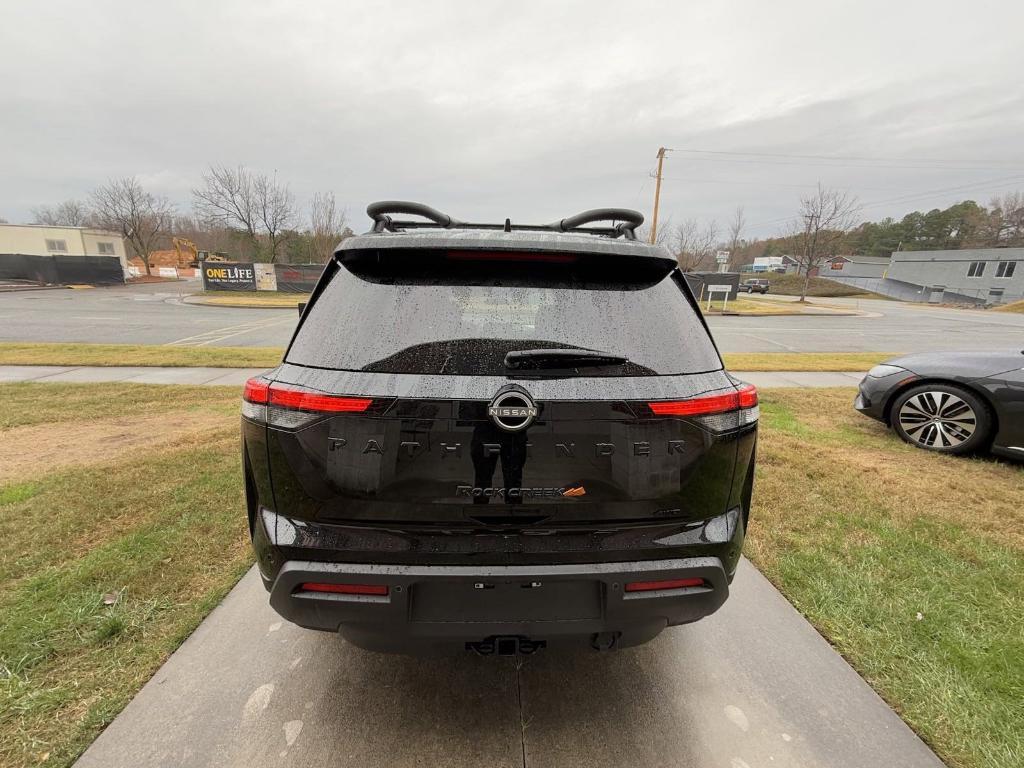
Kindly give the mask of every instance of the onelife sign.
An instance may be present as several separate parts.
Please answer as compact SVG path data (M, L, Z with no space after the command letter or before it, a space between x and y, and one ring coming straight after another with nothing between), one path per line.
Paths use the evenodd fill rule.
M223 262L211 263L203 262L202 271L204 290L256 291L256 275L254 265L250 263L227 263Z

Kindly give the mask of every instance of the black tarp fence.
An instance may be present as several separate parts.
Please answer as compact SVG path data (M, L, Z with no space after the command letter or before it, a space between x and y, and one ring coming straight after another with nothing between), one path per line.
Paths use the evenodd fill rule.
M119 258L115 256L81 256L63 255L43 256L27 254L0 254L0 279L17 280L28 280L43 284L82 284L107 285L124 283L124 272Z
M731 272L722 273L712 272L688 272L683 275L695 297L700 301L702 297L705 301L708 296L707 285L725 285L729 286L728 300L733 300L738 297L739 273ZM724 294L718 293L715 297L720 300Z
M320 264L304 265L287 265L279 264L275 266L277 290L283 292L307 293L312 291L324 270L324 265Z

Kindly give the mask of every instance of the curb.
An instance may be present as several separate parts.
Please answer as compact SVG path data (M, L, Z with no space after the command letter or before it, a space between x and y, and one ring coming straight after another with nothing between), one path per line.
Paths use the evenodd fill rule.
M245 303L240 300L238 303L227 304L223 303L214 303L205 301L203 297L192 294L182 298L181 302L185 304L228 309L242 308L255 309L296 311L296 306L278 306L263 304ZM301 302L297 300L296 305Z

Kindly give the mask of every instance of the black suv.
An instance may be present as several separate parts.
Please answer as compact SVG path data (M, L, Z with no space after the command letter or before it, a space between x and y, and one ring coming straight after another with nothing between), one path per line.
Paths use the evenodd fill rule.
M246 383L242 424L244 474L251 536L271 604L284 618L308 628L335 631L362 648L402 652L457 648L503 654L527 653L546 646L577 643L604 650L646 642L669 626L695 621L721 607L739 559L750 509L758 414L756 389L729 376L676 262L663 248L639 243L633 233L644 217L633 211L601 208L547 225L466 224L418 203L387 202L369 205L373 231L344 240L323 272L279 367ZM394 220L395 214L423 216L423 220Z
M738 287L738 291L742 292L768 294L770 287L770 281L763 279L749 279L742 282Z

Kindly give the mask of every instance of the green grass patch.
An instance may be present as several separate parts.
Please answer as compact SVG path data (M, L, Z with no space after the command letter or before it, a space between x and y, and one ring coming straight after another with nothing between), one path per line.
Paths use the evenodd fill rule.
M810 283L807 295L814 297L850 297L883 298L876 294L866 292L861 288L846 285L826 278L812 277ZM745 273L741 275L741 281L752 278L767 279L770 283L770 292L774 294L799 296L802 292L805 279L803 275L770 273Z
M27 343L5 342L0 344L0 365L112 366L154 366L271 368L280 364L284 349L275 347L184 347L159 345L56 343Z
M67 466L55 471L43 466L31 481L0 486L0 657L0 766L70 765L250 566L235 417L225 415L237 407L237 388L206 389L201 404L192 388L103 385L20 385L0 386L5 407L17 403L17 410L35 409L31 423L54 425L108 415L113 403L122 408L150 407L157 390L172 408L207 408L214 428L149 453L129 453L100 466ZM77 389L68 402L53 395ZM102 401L108 405L105 413L96 409ZM4 407L8 423L13 408Z
M1024 467L985 458L966 459L929 454L902 443L884 427L851 411L852 390L769 390L763 394L763 416L755 501L747 552L757 565L949 765L992 768L1024 765L1024 596Z

